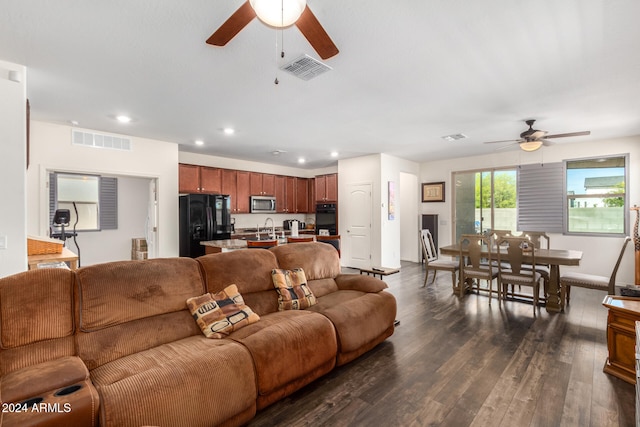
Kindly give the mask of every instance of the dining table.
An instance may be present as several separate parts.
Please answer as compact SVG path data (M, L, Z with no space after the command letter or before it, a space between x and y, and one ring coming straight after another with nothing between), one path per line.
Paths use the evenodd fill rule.
M562 308L560 297L560 266L578 266L583 255L582 251L576 250L541 248L534 248L535 265L550 265L550 275L548 284L545 288L545 292L546 308L547 312L560 312ZM450 256L466 256L466 251L464 248L461 253L459 243L440 247L440 254ZM532 257L530 253L525 252L523 261L531 263ZM502 259L507 259L506 251L500 253ZM488 248L485 247L482 251L483 255L488 255ZM492 249L492 254L496 254L496 249ZM465 286L465 284L460 284L460 286Z

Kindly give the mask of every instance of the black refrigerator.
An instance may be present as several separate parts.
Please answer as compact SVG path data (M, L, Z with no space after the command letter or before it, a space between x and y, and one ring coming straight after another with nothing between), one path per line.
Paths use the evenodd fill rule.
M190 257L194 258L205 254L205 248L199 242L204 241L230 239L231 233L230 196L226 195L188 194L179 197L179 253L181 257Z

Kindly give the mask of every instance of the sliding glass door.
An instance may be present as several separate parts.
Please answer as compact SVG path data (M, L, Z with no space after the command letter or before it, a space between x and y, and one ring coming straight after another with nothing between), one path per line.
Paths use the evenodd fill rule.
M500 170L493 170L454 172L453 177L454 187L454 207L455 241L459 241L461 234L471 234L484 233L489 230L496 229L516 230L517 222L516 199L517 178L516 169L504 169Z

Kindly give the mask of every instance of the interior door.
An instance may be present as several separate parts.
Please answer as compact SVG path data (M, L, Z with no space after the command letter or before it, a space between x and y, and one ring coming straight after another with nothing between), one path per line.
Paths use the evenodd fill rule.
M371 184L356 184L348 186L348 194L345 212L347 217L347 236L349 252L347 261L347 265L354 268L367 268L371 267L371 234L372 212Z

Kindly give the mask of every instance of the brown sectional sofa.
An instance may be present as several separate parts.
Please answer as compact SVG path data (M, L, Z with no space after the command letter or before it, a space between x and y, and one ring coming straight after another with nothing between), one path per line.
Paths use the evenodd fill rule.
M209 255L197 259L181 258L115 262L85 267L73 272L56 269L36 270L0 279L0 349L1 397L4 405L41 397L43 402L71 406L71 411L36 413L5 413L2 425L139 426L143 425L186 426L242 425L249 421L257 411L279 400L341 365L368 351L392 334L396 310L395 300L382 281L368 276L341 274L337 253L332 246L321 243L297 243L269 249L252 249ZM234 283L247 304L261 319L234 332L224 339L208 339L203 335L186 307L186 299L208 292L215 293ZM292 269L302 267L319 303L305 310L278 311L278 295L272 283L271 273L274 268Z

